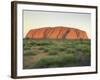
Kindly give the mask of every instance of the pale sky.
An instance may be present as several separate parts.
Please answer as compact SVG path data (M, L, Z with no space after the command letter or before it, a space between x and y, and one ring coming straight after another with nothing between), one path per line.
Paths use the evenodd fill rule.
M51 12L47 11L49 12L45 11L32 11L24 10L23 13L23 25L24 32L23 34L25 38L25 36L31 28L32 29L33 29L45 27L52 27L59 26L63 26L71 28L75 28L86 31L87 34L90 39L91 37L90 38L91 34L90 36L91 32L90 34L91 29L90 31L91 27L90 29L91 25L91 14L87 13L88 14L84 13L78 13L64 12Z

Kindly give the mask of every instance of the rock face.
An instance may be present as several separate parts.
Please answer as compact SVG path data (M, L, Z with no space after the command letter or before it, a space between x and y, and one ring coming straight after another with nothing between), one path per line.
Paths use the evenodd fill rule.
M85 31L79 30L80 29L70 28L61 26L57 26L55 27L46 27L37 29L33 29L28 32L26 36L26 38L35 39L88 39L88 37Z

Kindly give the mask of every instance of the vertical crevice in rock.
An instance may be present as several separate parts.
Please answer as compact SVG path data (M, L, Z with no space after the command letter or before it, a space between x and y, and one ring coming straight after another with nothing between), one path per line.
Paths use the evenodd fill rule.
M44 38L47 39L48 37L47 38L48 34L50 28L49 28L45 29L45 30L43 34L44 34Z
M62 39L66 39L65 38L70 31L71 30L65 30L67 31L63 34Z
M78 30L76 30L76 34L78 39L80 39L80 34Z
M52 36L55 30L55 28L52 28L52 31L49 36L50 39L54 39L53 38Z
M61 39L58 37L61 35L62 31L62 29L60 29L58 35L57 34L57 39Z

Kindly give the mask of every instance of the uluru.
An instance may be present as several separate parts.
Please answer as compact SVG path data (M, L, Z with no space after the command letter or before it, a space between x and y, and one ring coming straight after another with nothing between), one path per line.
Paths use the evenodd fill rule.
M28 30L30 31L26 34L26 38L33 39L88 39L87 33L84 31L79 29L66 27L62 26L56 26L54 27L46 27L35 29Z

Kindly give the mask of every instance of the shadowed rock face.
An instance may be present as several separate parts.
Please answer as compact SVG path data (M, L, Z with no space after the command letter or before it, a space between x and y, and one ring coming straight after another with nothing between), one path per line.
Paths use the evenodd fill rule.
M33 29L28 32L26 36L26 38L35 39L88 39L88 37L85 31L80 30L78 29L65 27L61 26L56 26L58 27L46 27L37 29Z

